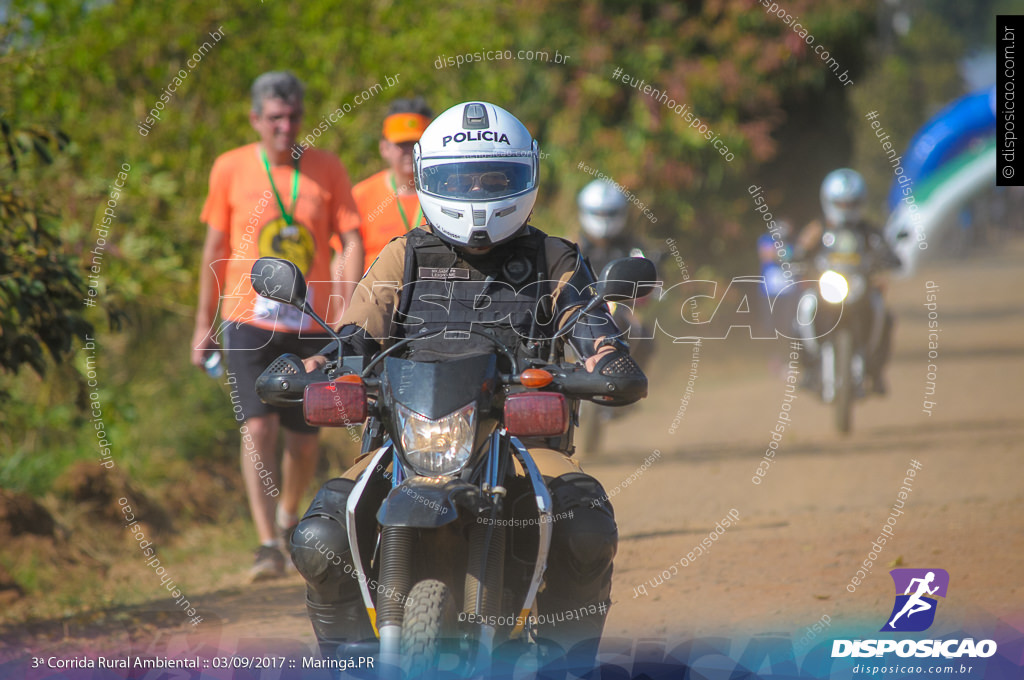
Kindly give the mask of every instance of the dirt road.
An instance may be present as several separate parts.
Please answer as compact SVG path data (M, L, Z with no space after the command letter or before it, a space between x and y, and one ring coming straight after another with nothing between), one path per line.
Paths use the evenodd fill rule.
M613 495L621 536L606 638L651 639L662 645L712 633L735 637L773 631L799 639L814 622L828 621L826 635L873 636L893 604L893 585L887 572L892 566L945 568L950 574L950 589L930 634L939 635L965 627L990 626L996 618L1024 630L1024 604L1019 577L1024 545L1024 487L1019 466L1024 425L1021 401L1024 364L1024 241L1018 240L966 262L942 262L891 285L890 300L898 319L888 397L858 403L850 437L834 434L830 411L805 392L792 401L778 447L758 485L753 482L785 403L784 364L770 365L767 345L747 339L703 342L685 412L680 412L695 353L690 345L663 345L655 360L651 397L630 415L612 424L607 441L608 454L585 463ZM104 622L93 635L68 640L57 633L36 640L39 650L106 649L127 653L193 650L226 653L265 648L310 653L314 641L304 615L301 581L295 576L270 585L200 594L206 624L186 632L179 616L151 617L143 629ZM937 347L929 360L926 296L928 281L936 291ZM899 501L903 506L890 527L891 537L877 554L871 547ZM730 512L736 520L699 555L697 547ZM871 571L852 583L868 554L875 554Z
M898 319L888 397L856 404L853 434L844 438L834 433L829 409L804 392L794 402L778 448L759 484L751 482L768 446L784 403L784 379L753 351L738 354L744 343L703 343L693 392L680 421L674 426L691 372L692 348L678 346L658 355L659 374L674 373L671 380L660 382L646 410L614 430L610 448L629 452L589 467L611 488L634 473L636 462L660 448L661 458L615 498L621 539L608 633L629 636L778 631L798 633L827 614L833 630L877 631L892 605L891 566L944 568L951 574L950 595L942 605L941 630L992 617L1024 623L1019 563L1024 551L1023 485L1019 467L1024 421L1020 392L1024 371L1024 271L1020 241L1010 249L965 263L943 263L891 284L890 301ZM866 578L851 593L847 588L893 509L913 460L919 464L889 539ZM734 508L741 519L699 557L659 586L633 590L686 556ZM935 311L939 328L934 358L929 360L928 312ZM927 286L936 289L934 309L925 308ZM645 433L643 449L629 445L639 432Z

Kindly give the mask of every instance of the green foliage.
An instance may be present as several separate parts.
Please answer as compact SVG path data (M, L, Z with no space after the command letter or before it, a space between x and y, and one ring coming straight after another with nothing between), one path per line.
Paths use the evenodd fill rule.
M17 129L0 109L0 258L0 368L15 374L22 365L29 365L41 376L46 372L47 349L51 358L59 361L69 355L74 337L82 338L93 329L83 318L82 296L86 293L83 277L63 248L57 233L57 213L46 196L32 187L31 179L44 177L37 166L53 164L53 154L65 148L68 140L64 134L37 127ZM5 400L6 392L0 384L0 401Z
M535 109L543 145L563 154L545 186L558 222L575 223L575 193L593 177L576 168L580 161L616 179L652 208L656 224L637 215L631 228L653 239L676 238L692 271L703 268L725 275L749 271L752 238L762 226L752 215L746 189L771 159L792 153L791 140L830 126L830 118L818 117L787 134L788 101L797 92L814 98L826 93L841 97L843 86L782 19L766 13L759 4L747 2L637 3L624 7L616 3L528 2L526 10L552 19L539 24L545 44L574 56L568 68L544 68L562 78L557 87L524 92L523 96L537 95L527 110ZM870 25L869 2L819 4L797 1L786 7L828 47L854 78L862 71ZM773 177L786 191L807 191L802 175ZM733 159L712 143L716 135ZM630 78L613 76L619 67ZM579 26L577 31L565 32L565 25Z
M630 228L651 238L675 237L693 275L750 273L754 238L764 226L752 213L746 186L770 182L780 203L792 205L808 194L815 203L819 176L849 157L851 94L866 80L876 4L867 0L792 0L787 7L859 84L846 88L793 29L752 0L607 1L527 0L512 4L458 0L437 6L387 0L291 3L268 0L113 2L11 0L0 38L0 109L10 121L66 131L73 141L25 196L46 197L55 212L45 249L79 257L77 276L57 277L56 290L19 284L35 297L8 323L24 334L26 316L81 301L86 275L98 294L86 317L96 325L95 366L90 370L85 351L42 381L34 375L0 378L13 396L0 433L0 484L41 491L71 459L98 457L94 410L99 409L116 463L147 483L156 483L179 461L237 457L238 436L225 392L188 363L197 288L197 271L205 227L198 220L215 156L256 138L248 123L248 89L255 76L268 70L290 68L306 82L306 131L341 106L353 107L317 140L316 146L339 154L356 181L381 168L377 147L382 111L392 98L423 94L437 112L468 99L490 100L516 113L538 139L544 152L541 192L533 223L557 234L576 234L575 193L593 178L578 168L581 162L615 179L652 208L654 225L636 212ZM735 155L729 163L690 123L648 94L612 77L616 67L690 108ZM28 226L4 234L3 257L20 257L18 268L57 267L68 260L40 260ZM444 59L490 52L512 57L448 66ZM398 83L360 104L354 99L390 77ZM80 329L69 316L55 331L70 339ZM520 50L546 53L547 58L517 59ZM92 252L101 237L106 240L100 261ZM915 68L908 60L893 69Z

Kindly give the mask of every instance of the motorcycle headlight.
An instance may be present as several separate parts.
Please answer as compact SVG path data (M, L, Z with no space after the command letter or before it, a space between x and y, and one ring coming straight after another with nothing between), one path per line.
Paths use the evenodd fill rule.
M819 287L822 297L825 301L833 304L837 304L843 301L847 296L849 292L849 286L846 278L837 272L832 270L828 270L823 273L819 279Z
M470 404L437 420L431 420L396 403L396 413L400 430L400 440L406 461L421 475L428 476L451 475L462 469L470 459L475 437L475 404Z

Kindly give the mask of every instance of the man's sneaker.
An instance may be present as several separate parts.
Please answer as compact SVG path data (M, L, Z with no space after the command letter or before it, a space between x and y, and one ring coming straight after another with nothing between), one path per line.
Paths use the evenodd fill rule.
M277 547L261 545L256 551L254 564L249 573L252 582L278 578L284 576L285 564L285 557Z

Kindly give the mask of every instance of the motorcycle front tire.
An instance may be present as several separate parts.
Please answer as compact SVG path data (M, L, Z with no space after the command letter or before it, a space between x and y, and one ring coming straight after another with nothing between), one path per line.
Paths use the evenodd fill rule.
M437 580L424 580L416 584L410 591L405 606L402 628L401 651L405 666L407 679L428 678L437 672L439 657L447 641L453 641L457 630L456 622L457 616L454 598L448 586Z

